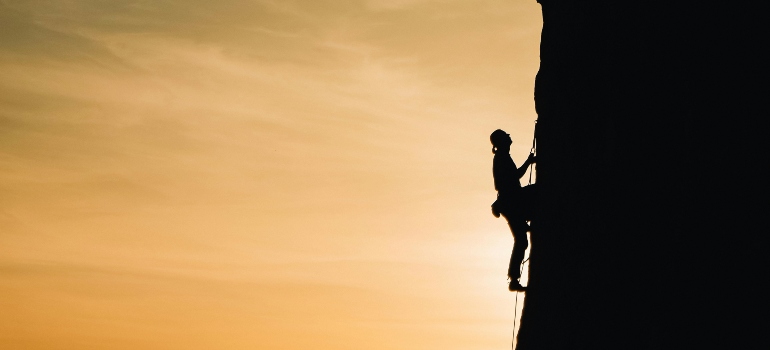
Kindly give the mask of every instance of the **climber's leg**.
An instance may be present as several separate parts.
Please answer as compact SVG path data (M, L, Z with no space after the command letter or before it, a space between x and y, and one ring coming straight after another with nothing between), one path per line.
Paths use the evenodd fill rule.
M516 281L520 278L522 261L523 261L525 252L528 246L527 232L528 228L527 224L522 220L514 220L516 219L506 217L512 232L514 239L514 244L508 270L508 275L512 281Z

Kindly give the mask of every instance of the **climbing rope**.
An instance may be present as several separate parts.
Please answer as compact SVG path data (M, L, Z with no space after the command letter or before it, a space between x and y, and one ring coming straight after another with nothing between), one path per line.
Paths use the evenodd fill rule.
M512 333L512 336L511 349L514 350L514 342L516 338L516 324L517 312L518 296L519 292L517 290L516 294L515 311L514 321L514 325Z
M535 124L534 131L532 147L530 151L531 154L536 154L536 147L537 127L537 120L535 120ZM532 174L535 168L533 164L530 164L530 168L529 179L528 184L531 185L532 183Z
M516 326L518 318L518 297L519 293L517 290L515 299L515 303L514 324L512 334L511 350L514 350L514 343L516 339ZM537 127L537 120L535 120L535 125L533 139L532 147L530 151L531 154L536 154L536 149ZM530 169L528 185L532 185L532 174L535 169L534 165L530 163ZM529 256L520 265L520 277L523 270L524 264L529 260ZM529 223L531 226L531 221Z
M518 297L519 293L520 292L516 291L515 304L514 311L515 309L514 320L514 324L513 328L512 335L511 349L514 350L514 342L516 338L516 327L518 316L517 311L518 313ZM521 263L520 268L520 272L519 277L522 274L524 265L529 259L529 257L528 257Z

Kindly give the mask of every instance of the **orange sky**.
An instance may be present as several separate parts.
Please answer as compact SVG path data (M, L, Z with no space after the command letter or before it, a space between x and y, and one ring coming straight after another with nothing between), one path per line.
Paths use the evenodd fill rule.
M504 220L493 218L488 207L494 199L489 132L501 127L513 136L512 158L521 164L530 147L534 119L533 84L539 63L540 7L534 0L309 0L199 1L0 0L0 348L5 349L486 349L509 348L515 296L507 291L506 274L512 239Z

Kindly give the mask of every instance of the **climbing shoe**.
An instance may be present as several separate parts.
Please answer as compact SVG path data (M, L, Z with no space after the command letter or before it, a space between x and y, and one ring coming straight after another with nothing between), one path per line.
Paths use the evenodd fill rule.
M509 291L525 291L526 289L526 287L522 286L519 282L515 280L511 280L509 283Z

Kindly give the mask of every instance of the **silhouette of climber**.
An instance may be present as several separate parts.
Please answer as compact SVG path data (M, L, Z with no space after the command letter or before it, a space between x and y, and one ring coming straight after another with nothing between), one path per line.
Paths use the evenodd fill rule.
M498 192L497 200L492 204L492 210L495 217L503 216L507 221L514 238L514 243L508 271L508 276L510 280L509 291L519 291L524 290L519 281L521 272L520 268L528 245L527 233L530 229L526 222L530 216L527 212L527 203L532 195L534 184L523 188L518 180L525 175L528 166L536 162L536 158L532 152L522 166L517 168L509 153L512 142L509 134L499 129L490 134L490 140L493 146L494 159L493 164L493 174L495 187Z

